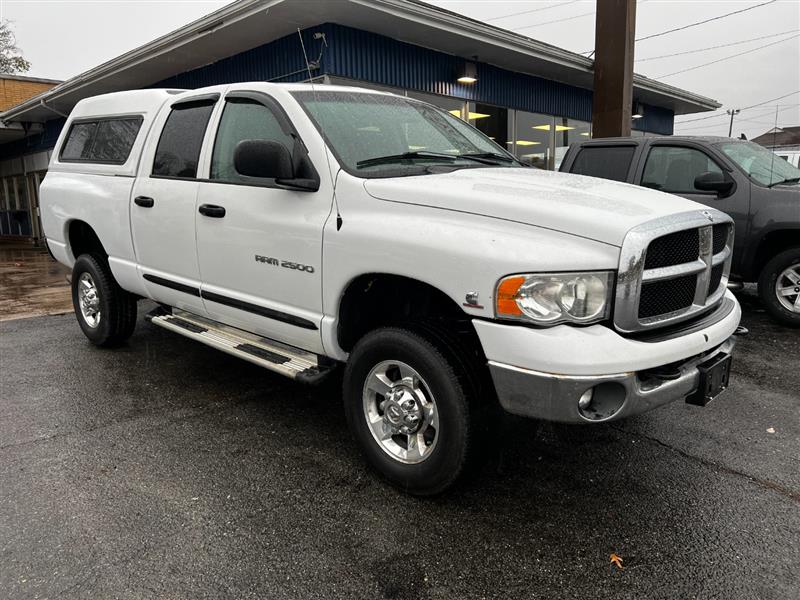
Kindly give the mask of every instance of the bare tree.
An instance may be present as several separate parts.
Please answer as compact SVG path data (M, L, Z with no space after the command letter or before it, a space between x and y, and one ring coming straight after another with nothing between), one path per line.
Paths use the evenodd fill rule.
M8 19L4 19L0 21L0 73L11 74L27 72L31 66L30 62L23 57L20 50L16 45L16 40Z

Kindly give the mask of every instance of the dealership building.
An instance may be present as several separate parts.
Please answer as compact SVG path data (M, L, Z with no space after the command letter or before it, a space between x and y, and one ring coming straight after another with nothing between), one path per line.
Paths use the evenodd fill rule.
M120 90L157 87L190 88L244 81L294 82L312 80L319 83L353 85L398 93L430 102L468 121L530 165L554 170L570 144L591 136L593 61L584 56L414 0L239 0L205 17L53 87L0 113L0 236L38 240L42 232L38 220L38 187L46 171L50 154L70 110L83 98ZM674 116L717 109L720 105L713 100L636 74L633 81L634 114L633 135L672 134Z

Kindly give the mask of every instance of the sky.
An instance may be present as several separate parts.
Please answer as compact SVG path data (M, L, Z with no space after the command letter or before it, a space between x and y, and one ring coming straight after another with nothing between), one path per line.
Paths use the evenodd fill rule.
M635 49L636 72L720 101L724 106L717 112L676 117L676 133L727 135L729 122L725 109L744 108L735 118L733 136L744 133L749 139L777 126L800 126L800 0L775 0L767 5L678 32L638 42ZM229 2L210 0L0 0L0 18L10 20L22 53L33 65L28 75L56 79L67 79L224 6ZM579 53L590 51L594 45L594 0L429 0L431 4ZM638 0L636 38L646 36L761 4L768 0ZM752 108L745 108L789 94L793 95ZM689 53L676 56L644 60L676 53ZM697 121L693 120L713 114L718 116ZM717 64L693 68L717 60ZM704 48L728 46L695 52Z

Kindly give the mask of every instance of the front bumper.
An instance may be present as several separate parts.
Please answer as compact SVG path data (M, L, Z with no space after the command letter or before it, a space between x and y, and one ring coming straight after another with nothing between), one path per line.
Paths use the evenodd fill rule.
M699 365L723 354L730 354L735 344L734 334L741 318L741 309L729 291L717 310L695 326L655 339L625 337L602 325L580 328L564 325L543 330L483 321L474 322L486 356L499 400L505 410L517 415L562 422L595 422L615 420L644 412L672 401L685 398L697 389L700 378ZM578 401L584 393L593 388L594 399L603 399L617 409L607 418L586 419L579 410Z
M545 420L570 423L603 422L615 420L642 413L676 400L685 398L697 389L700 378L698 365L724 354L730 354L736 344L733 336L716 348L705 354L693 357L664 371L631 372L599 376L571 376L533 371L490 361L489 366L500 403L506 411L517 415ZM608 417L588 419L580 413L578 402L583 394L593 389L595 402L602 398L613 408Z

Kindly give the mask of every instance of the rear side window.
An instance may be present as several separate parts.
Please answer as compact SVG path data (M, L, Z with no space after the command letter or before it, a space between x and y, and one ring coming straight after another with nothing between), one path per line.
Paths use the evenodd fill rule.
M59 157L61 162L82 162L108 164L124 164L128 158L142 123L142 117L126 117L77 122L72 124Z
M204 100L202 101L188 102L173 106L162 131L156 151L152 172L153 176L185 178L195 178L197 174L198 162L203 140L208 122L216 100Z
M585 147L580 150L570 170L571 173L596 177L623 182L627 181L627 176L635 150L635 146L606 146L604 147Z

